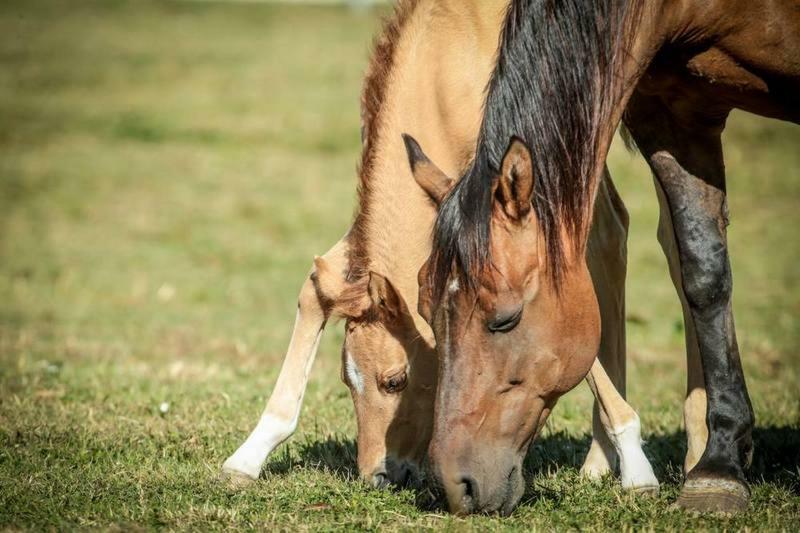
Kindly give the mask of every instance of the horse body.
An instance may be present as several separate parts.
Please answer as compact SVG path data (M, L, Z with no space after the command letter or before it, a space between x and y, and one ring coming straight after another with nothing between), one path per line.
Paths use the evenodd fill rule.
M658 96L673 103L673 114L688 122L696 122L696 111L721 118L734 108L777 119L800 122L800 35L800 5L796 2L753 2L739 1L718 1L701 3L686 2L678 9L672 2L650 3L643 16L641 38L635 49L642 57L637 61L652 59L635 87L637 92ZM638 69L634 67L628 75L635 78Z
M317 258L300 294L297 321L281 374L260 421L243 445L224 463L223 471L237 479L256 479L268 454L294 431L318 340L328 318L346 318L341 375L351 391L358 423L358 464L361 477L375 485L408 482L425 452L431 435L437 364L432 332L417 311L417 272L430 250L429 236L436 211L426 192L414 183L401 133L411 133L423 141L448 173L455 174L469 162L478 132L484 88L492 68L507 1L462 1L420 0L401 2L376 45L362 97L363 141L358 210L354 224L346 236L321 258ZM592 260L605 321L601 357L617 383L624 389L624 292L626 213L609 182L599 203L596 244ZM613 385L600 363L594 364L590 384L600 400L596 408L595 439L585 466L585 472L596 477L609 471L620 453L623 486L651 490L658 484L641 449L637 416Z
M751 457L753 416L742 373L731 312L731 280L725 233L727 222L724 168L720 138L729 111L735 107L797 123L800 111L800 6L794 2L718 2L607 0L601 2L512 0L489 90L474 161L440 207L432 250L421 285L442 362L431 454L453 509L460 511L507 509L517 503L519 464L538 426L530 420L531 405L544 417L560 391L575 385L598 343L597 313L584 257L594 198L610 142L621 118L653 170L662 211L659 233L683 307L686 324L689 383L685 412L689 449L686 462L687 480L678 503L699 510L735 512L745 507L750 494L743 473ZM547 367L553 388L514 377ZM484 456L489 447L501 451L490 465Z

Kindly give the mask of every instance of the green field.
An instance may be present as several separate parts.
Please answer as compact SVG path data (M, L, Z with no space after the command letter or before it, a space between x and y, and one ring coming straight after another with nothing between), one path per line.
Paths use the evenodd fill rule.
M0 529L211 529L594 529L800 529L800 241L800 127L734 113L725 137L732 223L730 229L738 336L757 421L751 512L734 518L695 517L670 507L679 490L685 439L680 422L685 370L681 313L655 234L657 210L651 178L641 159L614 145L609 165L632 216L629 279L629 397L641 415L648 453L663 484L658 498L637 498L620 490L612 479L598 484L580 480L577 473L589 442L591 396L583 385L562 400L529 455L528 493L512 517L452 517L411 491L376 491L356 481L354 415L348 390L339 380L340 325L329 327L315 367L297 434L270 459L260 482L240 492L215 481L220 465L249 432L274 384L294 320L295 298L314 254L322 253L348 229L354 205L359 138L358 97L371 37L378 27L379 11L228 3L5 0L0 5Z

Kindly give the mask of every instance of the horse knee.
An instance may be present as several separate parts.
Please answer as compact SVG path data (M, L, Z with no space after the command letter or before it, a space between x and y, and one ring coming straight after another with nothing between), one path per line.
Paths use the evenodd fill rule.
M683 280L683 287L687 301L692 309L698 311L715 310L722 306L727 306L732 292L732 282L726 245L719 241L715 242L711 239L695 239L705 241L691 246L687 254L682 251L681 267Z

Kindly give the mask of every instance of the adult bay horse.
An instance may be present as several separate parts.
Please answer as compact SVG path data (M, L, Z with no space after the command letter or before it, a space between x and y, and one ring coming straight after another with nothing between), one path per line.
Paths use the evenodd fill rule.
M750 495L744 472L751 461L753 414L739 358L731 306L732 281L726 241L727 211L724 167L720 137L730 110L738 108L771 117L800 123L800 5L796 2L641 0L511 0L472 163L441 204L435 225L432 254L420 273L420 305L433 328L440 357L440 371L430 455L453 510L463 512L511 509L521 495L521 458L559 396L541 390L563 391L575 385L589 367L599 344L598 310L584 254L595 195L611 139L621 119L652 169L661 208L659 234L683 308L687 343L689 391L684 408L688 441L686 479L677 504L694 510L736 512L747 507ZM416 160L425 162L425 182L449 183L421 152Z
M430 252L429 238L436 211L427 194L416 185L408 166L407 148L414 149L413 141L402 142L402 132L409 131L422 139L447 171L455 173L469 162L477 136L484 90L492 70L507 0L417 0L399 2L377 42L366 77L362 98L363 148L359 176L359 203L355 223L344 239L316 261L299 297L297 320L285 361L273 392L254 431L222 467L235 480L256 480L269 453L294 431L320 335L328 319L345 318L345 336L342 354L342 377L351 392L358 423L358 466L361 477L373 485L402 484L412 479L428 445L432 429L437 360L430 328L417 312L417 271ZM609 180L603 182L598 199L590 259L604 319L601 359L624 393L624 288L627 215ZM617 391L599 362L593 369L589 380L598 399L594 441L583 470L593 477L610 471L619 455L622 486L638 490L653 490L659 485L641 449L638 417Z

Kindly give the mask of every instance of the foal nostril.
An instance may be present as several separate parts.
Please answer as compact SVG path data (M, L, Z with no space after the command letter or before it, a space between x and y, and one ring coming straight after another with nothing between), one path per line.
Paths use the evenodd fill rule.
M373 473L371 480L373 487L378 488L384 488L389 485L389 478L387 473L384 469Z

